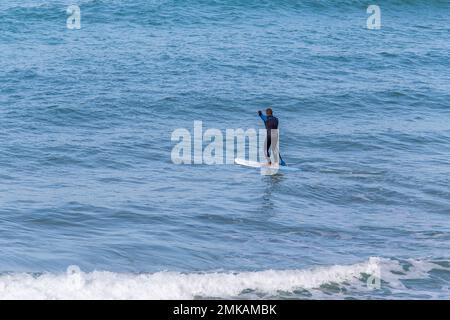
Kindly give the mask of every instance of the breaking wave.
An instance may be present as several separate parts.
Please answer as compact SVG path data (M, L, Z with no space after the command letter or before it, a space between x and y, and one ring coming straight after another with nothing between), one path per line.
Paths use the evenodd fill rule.
M438 263L415 260L401 261L371 257L368 261L351 265L338 265L301 270L269 270L253 272L218 272L200 273L160 272L148 274L136 274L118 273L103 271L83 272L76 266L70 266L66 273L56 274L51 273L33 274L25 273L1 274L0 279L0 298L5 299L190 299L215 298L283 298L287 297L308 298L319 298L333 291L335 298L346 298L357 292L361 298L361 293L376 297L378 291L391 292L391 297L400 296L405 287L402 281L428 278L433 270L450 273L450 267ZM442 293L448 295L448 287Z

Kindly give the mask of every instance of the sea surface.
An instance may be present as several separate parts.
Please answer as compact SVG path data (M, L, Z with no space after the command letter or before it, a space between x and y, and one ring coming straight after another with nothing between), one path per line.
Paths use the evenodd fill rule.
M337 299L450 299L450 1L375 1L189 0L181 1L103 0L48 1L2 0L0 4L0 299L191 299L214 298ZM281 153L291 169L267 176L254 169L233 165L173 164L171 132L182 127L193 133L194 121L202 121L204 129L264 128L256 112L271 105L280 122ZM368 5L377 3L381 9L381 30L367 30ZM81 8L81 29L68 30L66 9L73 3Z

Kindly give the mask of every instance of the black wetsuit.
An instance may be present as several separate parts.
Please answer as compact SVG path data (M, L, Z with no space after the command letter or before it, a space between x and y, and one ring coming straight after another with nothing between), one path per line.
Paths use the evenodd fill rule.
M278 118L277 118L273 116L269 116L263 115L261 111L257 112L263 121L264 121L267 133L266 138L266 147L265 154L266 152L266 157L270 159L270 150L272 143L272 134L271 130L273 129L278 130ZM279 155L280 159L280 164L284 166L286 164L285 163L281 157L281 155Z

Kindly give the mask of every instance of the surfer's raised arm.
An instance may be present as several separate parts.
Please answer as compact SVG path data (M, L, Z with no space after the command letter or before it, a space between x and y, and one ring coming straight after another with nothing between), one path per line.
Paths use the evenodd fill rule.
M267 120L267 116L262 113L262 111L258 111L258 114L265 123Z

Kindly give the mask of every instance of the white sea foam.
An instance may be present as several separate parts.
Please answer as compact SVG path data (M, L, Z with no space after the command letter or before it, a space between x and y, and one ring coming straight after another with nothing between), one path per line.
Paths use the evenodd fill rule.
M237 272L195 273L161 272L149 274L132 274L97 271L88 273L80 271L78 267L74 266L69 267L66 273L58 274L48 274L35 275L22 273L14 274L4 274L0 276L0 299L186 299L214 297L219 298L229 298L238 297L245 291L256 292L263 296L275 296L280 292L292 292L299 289L305 289L313 292L323 285L331 283L357 285L359 290L372 290L365 284L363 275L380 275L382 279L391 285L400 289L402 285L400 279L405 278L426 278L428 271L439 266L432 264L413 261L411 270L405 272L399 262L387 259L371 258L367 262L350 265L339 265L301 270L270 270L254 272Z

